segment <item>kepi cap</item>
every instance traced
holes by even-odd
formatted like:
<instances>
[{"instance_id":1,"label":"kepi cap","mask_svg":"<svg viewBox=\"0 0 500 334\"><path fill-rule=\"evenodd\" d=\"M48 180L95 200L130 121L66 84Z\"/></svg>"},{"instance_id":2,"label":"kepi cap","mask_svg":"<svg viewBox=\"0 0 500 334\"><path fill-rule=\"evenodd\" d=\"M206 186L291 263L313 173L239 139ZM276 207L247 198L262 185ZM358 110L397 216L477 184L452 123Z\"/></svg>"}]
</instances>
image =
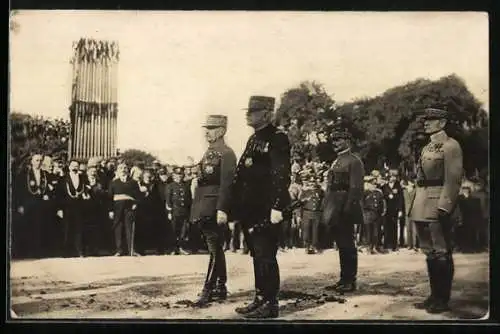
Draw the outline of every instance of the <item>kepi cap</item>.
<instances>
[{"instance_id":1,"label":"kepi cap","mask_svg":"<svg viewBox=\"0 0 500 334\"><path fill-rule=\"evenodd\" d=\"M227 127L227 116L221 115L208 115L202 127L208 128Z\"/></svg>"},{"instance_id":2,"label":"kepi cap","mask_svg":"<svg viewBox=\"0 0 500 334\"><path fill-rule=\"evenodd\" d=\"M267 110L274 111L275 99L274 97L262 96L251 96L249 100L248 107L243 109L245 110L249 110L247 111L250 112L262 110Z\"/></svg>"},{"instance_id":3,"label":"kepi cap","mask_svg":"<svg viewBox=\"0 0 500 334\"><path fill-rule=\"evenodd\" d=\"M448 118L448 111L443 109L435 108L426 108L423 113L422 118L422 119L426 120L439 119L444 119Z\"/></svg>"}]
</instances>

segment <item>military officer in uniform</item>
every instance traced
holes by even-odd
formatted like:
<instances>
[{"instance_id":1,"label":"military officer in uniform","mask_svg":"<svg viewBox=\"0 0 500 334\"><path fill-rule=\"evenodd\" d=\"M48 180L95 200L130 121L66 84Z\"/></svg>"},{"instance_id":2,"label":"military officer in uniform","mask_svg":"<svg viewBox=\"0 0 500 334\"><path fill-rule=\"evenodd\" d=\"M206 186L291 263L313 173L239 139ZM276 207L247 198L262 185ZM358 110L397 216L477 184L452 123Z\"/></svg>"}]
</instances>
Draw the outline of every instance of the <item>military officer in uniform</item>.
<instances>
[{"instance_id":1,"label":"military officer in uniform","mask_svg":"<svg viewBox=\"0 0 500 334\"><path fill-rule=\"evenodd\" d=\"M332 164L328 173L328 183L324 203L322 221L326 229L330 231L339 250L340 270L340 279L335 285L325 287L328 290L334 290L338 292L353 292L356 288L356 283L358 256L355 241L354 225L363 223L363 214L361 205L364 187L364 167L361 159L351 152L351 134L338 126L331 135L334 143L334 148L337 153L337 158Z\"/></svg>"},{"instance_id":2,"label":"military officer in uniform","mask_svg":"<svg viewBox=\"0 0 500 334\"><path fill-rule=\"evenodd\" d=\"M224 141L227 125L227 117L222 115L209 115L204 125L206 138L209 146L200 163L200 170L191 210L190 221L198 225L206 241L210 257L208 268L201 296L196 303L197 306L203 306L215 299L226 299L227 295L226 283L227 279L226 262L223 248L224 242L224 228L228 221L232 183L236 166L236 157L234 152Z\"/></svg>"},{"instance_id":3,"label":"military officer in uniform","mask_svg":"<svg viewBox=\"0 0 500 334\"><path fill-rule=\"evenodd\" d=\"M246 116L248 125L254 128L255 132L249 139L245 149L237 165L233 187L234 192L232 196L234 201L233 211L234 219L240 221L244 230L244 235L253 259L255 282L255 298L248 306L237 308L236 312L242 314L248 318L273 318L278 317L278 295L280 282L279 269L276 257L279 243L280 223L283 219L283 211L288 209L291 201L288 190L291 178L290 145L287 135L272 124L272 120L275 98L262 96L251 96Z\"/></svg>"},{"instance_id":4,"label":"military officer in uniform","mask_svg":"<svg viewBox=\"0 0 500 334\"><path fill-rule=\"evenodd\" d=\"M174 167L173 182L167 185L165 197L167 213L168 218L172 223L173 233L175 241L174 252L177 255L181 253L186 254L188 253L181 247L184 240L189 231L188 232L189 217L192 200L190 188L187 184L182 181L183 173L183 169L180 167Z\"/></svg>"},{"instance_id":5,"label":"military officer in uniform","mask_svg":"<svg viewBox=\"0 0 500 334\"><path fill-rule=\"evenodd\" d=\"M306 254L315 254L319 248L319 224L321 217L321 202L323 201L324 193L319 184L316 177L313 175L306 180L305 185L301 192L300 199L303 205L302 220L302 229L303 241L305 248Z\"/></svg>"},{"instance_id":6,"label":"military officer in uniform","mask_svg":"<svg viewBox=\"0 0 500 334\"><path fill-rule=\"evenodd\" d=\"M378 237L382 224L382 220L386 213L386 204L382 190L377 187L376 178L370 175L365 177L366 187L364 195L363 207L364 221L364 239L368 247L371 254L379 253L378 244Z\"/></svg>"},{"instance_id":7,"label":"military officer in uniform","mask_svg":"<svg viewBox=\"0 0 500 334\"><path fill-rule=\"evenodd\" d=\"M448 111L429 107L424 113L424 132L430 136L430 141L422 150L418 165L415 196L409 213L410 217L415 223L421 249L425 252L431 292L430 296L425 301L414 305L419 309L425 309L430 313L440 313L448 310L448 304L451 293L451 289L454 272L454 264L452 255L451 232L451 216L456 206L463 174L463 158L461 146L456 140L448 136L444 129L447 123Z\"/></svg>"}]
</instances>

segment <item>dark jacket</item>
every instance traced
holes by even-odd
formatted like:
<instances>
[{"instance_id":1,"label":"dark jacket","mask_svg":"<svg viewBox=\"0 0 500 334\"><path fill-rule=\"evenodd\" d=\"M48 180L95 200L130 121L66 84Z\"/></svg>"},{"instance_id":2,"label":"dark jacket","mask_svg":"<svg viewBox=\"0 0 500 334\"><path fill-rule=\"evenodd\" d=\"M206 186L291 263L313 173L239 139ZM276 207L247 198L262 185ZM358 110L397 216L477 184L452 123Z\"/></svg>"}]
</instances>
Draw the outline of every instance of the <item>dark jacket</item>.
<instances>
[{"instance_id":1,"label":"dark jacket","mask_svg":"<svg viewBox=\"0 0 500 334\"><path fill-rule=\"evenodd\" d=\"M328 225L345 224L363 224L363 214L361 204L363 198L364 186L364 167L361 159L349 151L339 155L330 168L328 172L328 181L325 199L323 205L323 211L322 222Z\"/></svg>"},{"instance_id":2,"label":"dark jacket","mask_svg":"<svg viewBox=\"0 0 500 334\"><path fill-rule=\"evenodd\" d=\"M324 196L324 192L321 188L317 187L313 187L315 188L304 189L301 193L300 198L301 202L303 202L303 208L304 210L313 211L321 211L321 207L323 200Z\"/></svg>"},{"instance_id":3,"label":"dark jacket","mask_svg":"<svg viewBox=\"0 0 500 334\"><path fill-rule=\"evenodd\" d=\"M168 210L172 215L177 217L184 216L189 216L192 199L190 188L187 184L181 181L180 183L174 182L170 183L166 186L165 197L166 204L169 210Z\"/></svg>"},{"instance_id":4,"label":"dark jacket","mask_svg":"<svg viewBox=\"0 0 500 334\"><path fill-rule=\"evenodd\" d=\"M108 191L109 201L111 208L116 208L114 201L114 195L124 195L129 196L132 200L120 201L119 202L123 203L127 202L127 206L131 206L137 203L141 197L141 195L138 182L130 178L123 182L118 178L111 181L109 187Z\"/></svg>"},{"instance_id":5,"label":"dark jacket","mask_svg":"<svg viewBox=\"0 0 500 334\"><path fill-rule=\"evenodd\" d=\"M84 175L80 174L77 176L79 180L77 188L73 184L71 178L70 173L67 173L61 180L59 184L59 191L58 199L59 209L63 210L65 217L69 215L73 216L77 218L81 218L82 209L84 209L84 202L89 200L84 198L84 197L89 195L86 178Z\"/></svg>"},{"instance_id":6,"label":"dark jacket","mask_svg":"<svg viewBox=\"0 0 500 334\"><path fill-rule=\"evenodd\" d=\"M403 190L400 184L397 182L391 187L389 183L385 184L381 189L384 195L385 200L387 205L387 216L397 216L398 212L400 211L404 213L406 212L405 208L405 204Z\"/></svg>"},{"instance_id":7,"label":"dark jacket","mask_svg":"<svg viewBox=\"0 0 500 334\"><path fill-rule=\"evenodd\" d=\"M217 210L230 214L230 210L231 188L236 166L236 157L234 151L224 143L222 139L212 144L210 144L200 163L200 172L197 187L194 194L194 198L191 210L191 215L190 220L195 221L205 217L211 217L215 216Z\"/></svg>"},{"instance_id":8,"label":"dark jacket","mask_svg":"<svg viewBox=\"0 0 500 334\"><path fill-rule=\"evenodd\" d=\"M291 200L288 190L290 182L291 165L290 160L290 145L287 135L272 124L255 132L249 139L237 166L233 183L233 219L241 221L248 226L248 224L263 223L269 220L271 209L283 211L289 208Z\"/></svg>"},{"instance_id":9,"label":"dark jacket","mask_svg":"<svg viewBox=\"0 0 500 334\"><path fill-rule=\"evenodd\" d=\"M21 206L26 210L36 206L47 201L51 198L51 191L49 186L51 179L48 173L44 170L40 170L40 182L37 186L35 179L34 173L31 168L27 169L19 173L14 181L13 191L12 193L14 202L14 206L16 209Z\"/></svg>"}]
</instances>

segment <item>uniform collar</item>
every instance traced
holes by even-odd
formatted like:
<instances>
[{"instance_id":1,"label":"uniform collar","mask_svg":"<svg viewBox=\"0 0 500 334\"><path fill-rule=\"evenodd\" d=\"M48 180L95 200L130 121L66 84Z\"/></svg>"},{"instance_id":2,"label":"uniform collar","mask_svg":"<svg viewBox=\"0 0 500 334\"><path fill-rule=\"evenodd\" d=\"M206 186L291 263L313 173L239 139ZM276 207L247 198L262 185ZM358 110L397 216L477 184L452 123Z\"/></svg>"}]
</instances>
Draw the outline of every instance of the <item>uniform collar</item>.
<instances>
[{"instance_id":1,"label":"uniform collar","mask_svg":"<svg viewBox=\"0 0 500 334\"><path fill-rule=\"evenodd\" d=\"M258 130L255 130L256 135L257 134L262 133L269 131L274 127L272 123L269 123L269 124Z\"/></svg>"},{"instance_id":2,"label":"uniform collar","mask_svg":"<svg viewBox=\"0 0 500 334\"><path fill-rule=\"evenodd\" d=\"M213 143L209 143L208 147L211 148L217 148L223 146L225 143L224 138L222 137L220 138L214 142Z\"/></svg>"},{"instance_id":3,"label":"uniform collar","mask_svg":"<svg viewBox=\"0 0 500 334\"><path fill-rule=\"evenodd\" d=\"M445 131L443 130L440 131L435 133L431 135L430 134L430 138L431 142L439 142L444 141L447 137L447 135Z\"/></svg>"},{"instance_id":4,"label":"uniform collar","mask_svg":"<svg viewBox=\"0 0 500 334\"><path fill-rule=\"evenodd\" d=\"M348 148L344 150L337 153L338 156L343 155L344 155L350 152L350 148Z\"/></svg>"}]
</instances>

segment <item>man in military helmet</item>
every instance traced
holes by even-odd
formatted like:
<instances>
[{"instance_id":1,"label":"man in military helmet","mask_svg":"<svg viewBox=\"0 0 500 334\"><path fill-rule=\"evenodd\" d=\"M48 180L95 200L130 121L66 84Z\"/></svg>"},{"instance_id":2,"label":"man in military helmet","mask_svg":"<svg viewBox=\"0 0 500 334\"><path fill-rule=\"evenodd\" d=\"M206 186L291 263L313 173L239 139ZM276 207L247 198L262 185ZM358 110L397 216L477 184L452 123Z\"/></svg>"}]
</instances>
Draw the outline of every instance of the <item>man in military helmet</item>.
<instances>
[{"instance_id":1,"label":"man in military helmet","mask_svg":"<svg viewBox=\"0 0 500 334\"><path fill-rule=\"evenodd\" d=\"M227 275L225 256L223 248L224 242L224 228L228 221L232 183L236 166L236 157L234 152L224 141L227 125L227 117L222 115L209 115L204 125L206 139L209 146L200 163L200 170L191 210L190 221L199 225L207 244L210 257L207 273L201 295L195 305L202 306L215 299L223 300L227 298L227 291L226 287Z\"/></svg>"},{"instance_id":2,"label":"man in military helmet","mask_svg":"<svg viewBox=\"0 0 500 334\"><path fill-rule=\"evenodd\" d=\"M425 301L415 304L416 308L426 310L430 313L440 313L448 310L448 304L451 293L451 289L454 272L454 264L452 254L451 231L451 216L456 206L463 174L463 162L462 149L456 140L448 136L444 129L447 123L448 111L429 107L423 115L425 133L430 135L430 141L422 150L418 164L415 196L410 211L410 217L415 223L421 248L425 253L430 284L431 294Z\"/></svg>"},{"instance_id":3,"label":"man in military helmet","mask_svg":"<svg viewBox=\"0 0 500 334\"><path fill-rule=\"evenodd\" d=\"M361 204L364 187L364 167L361 159L351 152L351 145L352 139L351 134L342 128L342 124L338 124L332 135L335 150L337 154L337 158L332 164L329 171L327 189L324 203L322 221L332 234L339 251L340 269L340 279L336 284L326 287L327 290L334 290L338 292L353 292L356 288L356 283L358 256L355 242L354 225L363 223L363 216Z\"/></svg>"},{"instance_id":4,"label":"man in military helmet","mask_svg":"<svg viewBox=\"0 0 500 334\"><path fill-rule=\"evenodd\" d=\"M287 135L272 124L272 119L275 101L273 97L259 96L251 96L246 115L248 125L254 128L255 132L250 137L236 168L232 197L234 201L233 212L235 220L241 221L246 241L253 259L255 282L255 298L248 306L237 308L236 312L242 314L248 318L274 318L279 316L278 295L280 283L279 269L276 257L278 249L280 227L279 223L283 220L283 212L289 209L291 200L288 190L291 178L290 145Z\"/></svg>"}]
</instances>

